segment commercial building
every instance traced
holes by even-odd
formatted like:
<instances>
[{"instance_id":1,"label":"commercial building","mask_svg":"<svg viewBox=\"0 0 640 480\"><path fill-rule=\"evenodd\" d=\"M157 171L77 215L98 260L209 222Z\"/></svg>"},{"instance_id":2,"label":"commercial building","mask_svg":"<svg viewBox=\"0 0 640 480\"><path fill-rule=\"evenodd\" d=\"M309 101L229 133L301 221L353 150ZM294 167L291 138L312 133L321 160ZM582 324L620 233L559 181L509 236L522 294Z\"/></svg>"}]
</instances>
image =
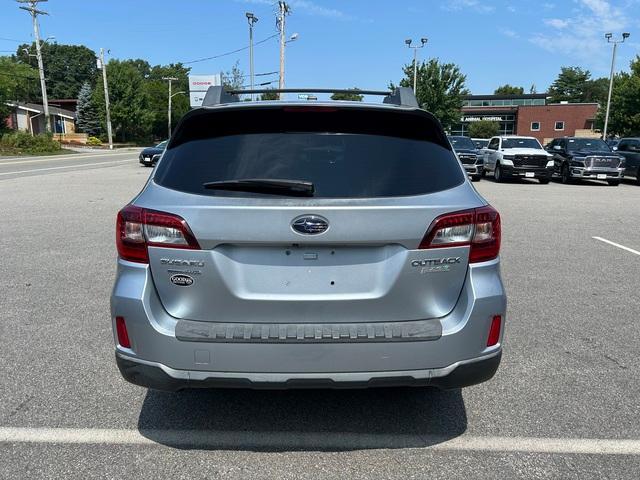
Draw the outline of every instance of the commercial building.
<instances>
[{"instance_id":1,"label":"commercial building","mask_svg":"<svg viewBox=\"0 0 640 480\"><path fill-rule=\"evenodd\" d=\"M474 122L482 120L496 121L499 125L501 135L511 135L511 134L535 137L544 144L556 137L567 136L598 137L600 133L594 130L595 119L598 108L598 103L573 104L569 103L548 103L547 94L524 94L520 95L470 95L465 97L462 109L461 122L452 128L451 134L469 136L469 126Z\"/></svg>"},{"instance_id":2,"label":"commercial building","mask_svg":"<svg viewBox=\"0 0 640 480\"><path fill-rule=\"evenodd\" d=\"M5 121L9 129L26 131L34 135L46 132L43 105L31 103L11 102L6 104L13 109ZM52 106L49 106L50 122L50 131L55 134L65 135L66 134L71 134L75 132L75 122L76 116L75 112Z\"/></svg>"}]
</instances>

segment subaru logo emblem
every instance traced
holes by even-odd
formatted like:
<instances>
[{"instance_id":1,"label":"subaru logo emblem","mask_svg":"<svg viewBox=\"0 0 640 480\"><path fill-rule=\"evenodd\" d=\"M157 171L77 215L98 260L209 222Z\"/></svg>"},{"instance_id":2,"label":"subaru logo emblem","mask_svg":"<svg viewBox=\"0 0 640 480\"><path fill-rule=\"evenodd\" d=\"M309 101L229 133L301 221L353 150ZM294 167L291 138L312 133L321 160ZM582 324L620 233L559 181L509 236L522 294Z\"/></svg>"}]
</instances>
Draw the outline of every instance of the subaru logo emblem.
<instances>
[{"instance_id":1,"label":"subaru logo emblem","mask_svg":"<svg viewBox=\"0 0 640 480\"><path fill-rule=\"evenodd\" d=\"M291 224L291 228L297 233L305 235L316 235L324 233L329 227L329 222L323 217L315 215L304 215L295 218Z\"/></svg>"}]
</instances>

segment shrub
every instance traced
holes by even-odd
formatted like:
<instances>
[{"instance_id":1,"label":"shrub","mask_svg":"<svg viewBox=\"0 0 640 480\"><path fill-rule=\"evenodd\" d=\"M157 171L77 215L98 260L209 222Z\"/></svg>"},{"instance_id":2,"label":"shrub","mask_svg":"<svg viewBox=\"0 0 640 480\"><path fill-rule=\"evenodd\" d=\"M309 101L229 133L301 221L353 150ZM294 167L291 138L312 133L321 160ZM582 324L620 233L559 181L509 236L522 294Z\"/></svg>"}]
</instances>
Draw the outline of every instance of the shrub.
<instances>
[{"instance_id":1,"label":"shrub","mask_svg":"<svg viewBox=\"0 0 640 480\"><path fill-rule=\"evenodd\" d=\"M12 150L18 153L34 154L43 153L54 153L61 150L60 143L54 140L51 134L42 134L34 136L26 132L20 131L4 134L0 140L0 148L7 150Z\"/></svg>"},{"instance_id":2,"label":"shrub","mask_svg":"<svg viewBox=\"0 0 640 480\"><path fill-rule=\"evenodd\" d=\"M94 136L89 136L87 139L86 145L91 146L98 146L102 145L102 141L98 138Z\"/></svg>"}]
</instances>

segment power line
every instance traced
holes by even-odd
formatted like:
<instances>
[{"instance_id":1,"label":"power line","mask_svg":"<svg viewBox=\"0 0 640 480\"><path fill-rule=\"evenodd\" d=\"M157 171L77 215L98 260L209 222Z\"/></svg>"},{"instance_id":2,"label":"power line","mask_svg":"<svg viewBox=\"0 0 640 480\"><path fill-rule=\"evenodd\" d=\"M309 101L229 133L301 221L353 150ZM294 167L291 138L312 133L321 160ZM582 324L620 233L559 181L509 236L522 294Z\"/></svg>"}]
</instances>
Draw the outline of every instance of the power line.
<instances>
[{"instance_id":1,"label":"power line","mask_svg":"<svg viewBox=\"0 0 640 480\"><path fill-rule=\"evenodd\" d=\"M22 40L12 39L13 38L0 37L0 40L8 41L12 42L21 43L30 43L31 41Z\"/></svg>"},{"instance_id":2,"label":"power line","mask_svg":"<svg viewBox=\"0 0 640 480\"><path fill-rule=\"evenodd\" d=\"M228 52L208 57L206 57L190 61L184 62L180 62L185 65L196 63L219 58L243 51L249 49L249 45L241 48ZM277 33L264 39L258 42L254 43L254 46L259 45L268 41L278 36L280 34Z\"/></svg>"}]
</instances>

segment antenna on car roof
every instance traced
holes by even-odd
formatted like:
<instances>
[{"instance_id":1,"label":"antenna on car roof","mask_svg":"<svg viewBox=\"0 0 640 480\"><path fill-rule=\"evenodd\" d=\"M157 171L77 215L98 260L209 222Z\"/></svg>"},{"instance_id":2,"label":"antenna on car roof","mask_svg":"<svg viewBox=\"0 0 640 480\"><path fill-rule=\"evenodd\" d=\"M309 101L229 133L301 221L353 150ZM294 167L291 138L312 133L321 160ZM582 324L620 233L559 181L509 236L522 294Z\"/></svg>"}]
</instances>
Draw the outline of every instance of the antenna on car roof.
<instances>
[{"instance_id":1,"label":"antenna on car roof","mask_svg":"<svg viewBox=\"0 0 640 480\"><path fill-rule=\"evenodd\" d=\"M371 95L384 96L383 101L384 104L396 105L405 107L420 108L417 100L411 88L405 87L398 87L391 91L362 90L358 89L347 89L297 88L275 89L249 89L245 90L229 89L223 86L211 86L208 89L201 106L206 107L216 106L222 104L234 103L240 101L239 95L250 94L277 93L352 93L363 95Z\"/></svg>"}]
</instances>

